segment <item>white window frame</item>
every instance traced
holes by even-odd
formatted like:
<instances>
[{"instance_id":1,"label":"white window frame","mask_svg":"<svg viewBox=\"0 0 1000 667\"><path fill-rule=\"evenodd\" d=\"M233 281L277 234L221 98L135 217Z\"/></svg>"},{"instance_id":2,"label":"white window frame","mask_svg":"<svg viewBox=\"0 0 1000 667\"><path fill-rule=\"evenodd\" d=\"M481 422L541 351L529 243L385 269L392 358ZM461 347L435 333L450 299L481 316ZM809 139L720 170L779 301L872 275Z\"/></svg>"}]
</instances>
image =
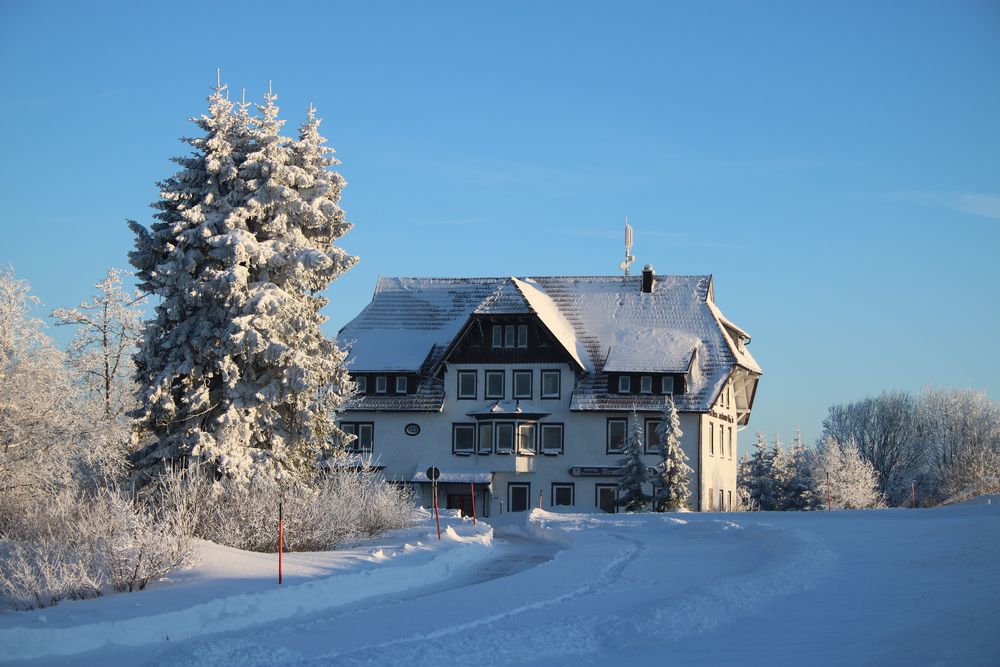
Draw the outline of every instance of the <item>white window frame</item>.
<instances>
[{"instance_id":1,"label":"white window frame","mask_svg":"<svg viewBox=\"0 0 1000 667\"><path fill-rule=\"evenodd\" d=\"M537 454L537 435L538 431L535 423L518 423L517 428L517 450L519 454Z\"/></svg>"},{"instance_id":2,"label":"white window frame","mask_svg":"<svg viewBox=\"0 0 1000 667\"><path fill-rule=\"evenodd\" d=\"M494 430L494 426L493 422L480 422L477 426L477 451L481 454L490 454L493 450ZM488 438L484 438L484 429L489 429L489 433ZM488 442L484 442L484 440L488 440Z\"/></svg>"},{"instance_id":3,"label":"white window frame","mask_svg":"<svg viewBox=\"0 0 1000 667\"><path fill-rule=\"evenodd\" d=\"M528 326L525 324L518 324L517 327L517 347L525 350L528 346Z\"/></svg>"},{"instance_id":4,"label":"white window frame","mask_svg":"<svg viewBox=\"0 0 1000 667\"><path fill-rule=\"evenodd\" d=\"M494 422L494 452L498 454L512 454L516 445L516 432L514 422ZM503 443L501 439L501 430L505 431L509 428L510 436L509 444Z\"/></svg>"},{"instance_id":5,"label":"white window frame","mask_svg":"<svg viewBox=\"0 0 1000 667\"><path fill-rule=\"evenodd\" d=\"M674 378L670 376L664 376L661 380L661 393L665 395L672 396L674 393Z\"/></svg>"},{"instance_id":6,"label":"white window frame","mask_svg":"<svg viewBox=\"0 0 1000 667\"><path fill-rule=\"evenodd\" d=\"M485 385L484 390L486 399L503 399L505 395L505 371L501 370L485 370ZM498 394L490 392L490 377L500 377L500 390Z\"/></svg>"},{"instance_id":7,"label":"white window frame","mask_svg":"<svg viewBox=\"0 0 1000 667\"><path fill-rule=\"evenodd\" d=\"M339 427L344 433L357 436L348 447L348 452L359 453L369 453L373 451L374 447L374 422L341 422ZM364 431L368 431L367 446L364 445Z\"/></svg>"},{"instance_id":8,"label":"white window frame","mask_svg":"<svg viewBox=\"0 0 1000 667\"><path fill-rule=\"evenodd\" d=\"M541 399L557 399L561 398L561 371L548 369L548 370L540 370L541 379L540 394ZM555 392L546 393L545 386L546 378L551 378L555 377Z\"/></svg>"},{"instance_id":9,"label":"white window frame","mask_svg":"<svg viewBox=\"0 0 1000 667\"><path fill-rule=\"evenodd\" d=\"M623 418L608 418L606 425L606 454L619 454L623 453L628 435L627 419ZM622 435L621 444L619 448L612 447L612 436L611 432L613 423L615 425L621 425L622 431Z\"/></svg>"},{"instance_id":10,"label":"white window frame","mask_svg":"<svg viewBox=\"0 0 1000 667\"><path fill-rule=\"evenodd\" d=\"M564 437L565 433L563 423L540 423L538 431L538 445L542 454L564 454ZM545 446L546 439L545 434L547 432L558 432L558 448L548 447Z\"/></svg>"},{"instance_id":11,"label":"white window frame","mask_svg":"<svg viewBox=\"0 0 1000 667\"><path fill-rule=\"evenodd\" d=\"M408 378L405 376L396 376L396 387L395 389L397 394L403 394L407 393L408 385Z\"/></svg>"},{"instance_id":12,"label":"white window frame","mask_svg":"<svg viewBox=\"0 0 1000 667\"><path fill-rule=\"evenodd\" d=\"M551 486L551 492L550 503L552 507L557 507L561 506L566 507L571 507L575 505L575 483L564 483L554 482ZM557 490L569 490L569 503L557 503Z\"/></svg>"},{"instance_id":13,"label":"white window frame","mask_svg":"<svg viewBox=\"0 0 1000 667\"><path fill-rule=\"evenodd\" d=\"M640 376L640 393L645 394L652 394L652 377L647 375Z\"/></svg>"},{"instance_id":14,"label":"white window frame","mask_svg":"<svg viewBox=\"0 0 1000 667\"><path fill-rule=\"evenodd\" d=\"M512 373L512 398L517 399L531 399L533 395L533 370L514 370ZM523 378L528 377L527 393L519 392L518 387L518 378Z\"/></svg>"},{"instance_id":15,"label":"white window frame","mask_svg":"<svg viewBox=\"0 0 1000 667\"><path fill-rule=\"evenodd\" d=\"M626 394L631 393L631 377L627 375L620 375L618 379L618 394Z\"/></svg>"},{"instance_id":16,"label":"white window frame","mask_svg":"<svg viewBox=\"0 0 1000 667\"><path fill-rule=\"evenodd\" d=\"M468 455L473 454L476 448L477 427L475 423L452 423L452 454ZM471 430L470 446L467 448L459 448L458 437L458 432L467 430Z\"/></svg>"},{"instance_id":17,"label":"white window frame","mask_svg":"<svg viewBox=\"0 0 1000 667\"><path fill-rule=\"evenodd\" d=\"M387 392L387 376L376 376L376 393L383 394Z\"/></svg>"},{"instance_id":18,"label":"white window frame","mask_svg":"<svg viewBox=\"0 0 1000 667\"><path fill-rule=\"evenodd\" d=\"M504 338L504 347L509 348L515 347L515 340L516 330L515 325L511 324L505 325Z\"/></svg>"},{"instance_id":19,"label":"white window frame","mask_svg":"<svg viewBox=\"0 0 1000 667\"><path fill-rule=\"evenodd\" d=\"M503 326L495 323L492 327L492 348L497 349L503 347Z\"/></svg>"},{"instance_id":20,"label":"white window frame","mask_svg":"<svg viewBox=\"0 0 1000 667\"><path fill-rule=\"evenodd\" d=\"M662 419L652 418L647 418L644 423L644 454L660 454L660 445L656 431L657 427L662 423Z\"/></svg>"},{"instance_id":21,"label":"white window frame","mask_svg":"<svg viewBox=\"0 0 1000 667\"><path fill-rule=\"evenodd\" d=\"M357 393L363 394L367 393L367 376L359 376L355 378L356 388Z\"/></svg>"}]
</instances>

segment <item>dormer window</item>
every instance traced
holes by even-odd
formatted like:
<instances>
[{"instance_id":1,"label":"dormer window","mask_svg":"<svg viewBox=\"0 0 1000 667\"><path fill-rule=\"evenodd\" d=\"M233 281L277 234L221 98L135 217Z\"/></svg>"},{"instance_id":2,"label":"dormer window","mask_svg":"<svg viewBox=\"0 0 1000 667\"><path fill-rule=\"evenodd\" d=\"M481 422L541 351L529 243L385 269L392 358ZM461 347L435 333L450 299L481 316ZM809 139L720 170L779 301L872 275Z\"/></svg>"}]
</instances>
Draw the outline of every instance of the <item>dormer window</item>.
<instances>
[{"instance_id":1,"label":"dormer window","mask_svg":"<svg viewBox=\"0 0 1000 667\"><path fill-rule=\"evenodd\" d=\"M396 379L396 394L403 394L407 393L407 387L408 383L407 381L407 377L403 376L398 376Z\"/></svg>"},{"instance_id":2,"label":"dormer window","mask_svg":"<svg viewBox=\"0 0 1000 667\"><path fill-rule=\"evenodd\" d=\"M669 376L664 376L661 381L661 392L665 395L673 395L674 391L674 378Z\"/></svg>"},{"instance_id":3,"label":"dormer window","mask_svg":"<svg viewBox=\"0 0 1000 667\"><path fill-rule=\"evenodd\" d=\"M528 348L528 328L526 324L522 324L517 326L517 348Z\"/></svg>"},{"instance_id":4,"label":"dormer window","mask_svg":"<svg viewBox=\"0 0 1000 667\"><path fill-rule=\"evenodd\" d=\"M503 329L502 325L493 325L492 330L492 348L499 348L503 347Z\"/></svg>"},{"instance_id":5,"label":"dormer window","mask_svg":"<svg viewBox=\"0 0 1000 667\"><path fill-rule=\"evenodd\" d=\"M383 394L387 392L387 376L376 376L376 393Z\"/></svg>"},{"instance_id":6,"label":"dormer window","mask_svg":"<svg viewBox=\"0 0 1000 667\"><path fill-rule=\"evenodd\" d=\"M641 376L640 381L640 392L643 394L652 394L652 376Z\"/></svg>"},{"instance_id":7,"label":"dormer window","mask_svg":"<svg viewBox=\"0 0 1000 667\"><path fill-rule=\"evenodd\" d=\"M354 378L356 385L356 390L358 394L366 394L368 390L367 387L367 376L358 376Z\"/></svg>"},{"instance_id":8,"label":"dormer window","mask_svg":"<svg viewBox=\"0 0 1000 667\"><path fill-rule=\"evenodd\" d=\"M618 393L630 393L631 389L631 379L628 375L619 376L618 387Z\"/></svg>"},{"instance_id":9,"label":"dormer window","mask_svg":"<svg viewBox=\"0 0 1000 667\"><path fill-rule=\"evenodd\" d=\"M515 346L515 325L505 325L505 347L512 348Z\"/></svg>"}]
</instances>

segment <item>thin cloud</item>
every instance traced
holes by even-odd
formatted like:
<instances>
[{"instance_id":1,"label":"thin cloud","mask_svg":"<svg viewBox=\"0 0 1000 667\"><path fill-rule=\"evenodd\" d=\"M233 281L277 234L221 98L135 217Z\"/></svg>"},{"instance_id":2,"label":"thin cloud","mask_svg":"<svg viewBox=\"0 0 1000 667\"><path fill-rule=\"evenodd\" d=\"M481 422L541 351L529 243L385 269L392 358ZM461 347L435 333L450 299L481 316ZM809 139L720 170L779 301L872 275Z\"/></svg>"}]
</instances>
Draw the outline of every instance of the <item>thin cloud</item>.
<instances>
[{"instance_id":1,"label":"thin cloud","mask_svg":"<svg viewBox=\"0 0 1000 667\"><path fill-rule=\"evenodd\" d=\"M945 208L963 213L996 220L1000 220L1000 196L976 193L966 193L927 191L908 191L897 194L895 198L930 206Z\"/></svg>"}]
</instances>

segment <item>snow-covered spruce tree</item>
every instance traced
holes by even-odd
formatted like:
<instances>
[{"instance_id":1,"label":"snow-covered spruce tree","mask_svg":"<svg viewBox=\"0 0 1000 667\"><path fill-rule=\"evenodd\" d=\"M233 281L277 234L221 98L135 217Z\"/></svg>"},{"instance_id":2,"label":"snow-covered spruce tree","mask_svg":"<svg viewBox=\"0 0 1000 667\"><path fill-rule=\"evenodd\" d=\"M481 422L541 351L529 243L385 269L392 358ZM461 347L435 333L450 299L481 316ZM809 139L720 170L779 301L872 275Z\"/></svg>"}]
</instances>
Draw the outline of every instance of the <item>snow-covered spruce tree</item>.
<instances>
[{"instance_id":1,"label":"snow-covered spruce tree","mask_svg":"<svg viewBox=\"0 0 1000 667\"><path fill-rule=\"evenodd\" d=\"M754 451L748 459L741 460L739 472L739 484L747 489L749 496L760 510L767 511L779 509L778 494L778 482L774 476L773 463L773 452L769 451L765 435L758 431Z\"/></svg>"},{"instance_id":2,"label":"snow-covered spruce tree","mask_svg":"<svg viewBox=\"0 0 1000 667\"><path fill-rule=\"evenodd\" d=\"M644 492L643 486L646 482L647 474L646 468L643 458L644 434L637 413L633 412L628 423L628 433L624 447L624 457L619 463L624 469L623 474L619 484L618 505L623 507L627 511L642 511L649 502L650 496Z\"/></svg>"},{"instance_id":3,"label":"snow-covered spruce tree","mask_svg":"<svg viewBox=\"0 0 1000 667\"><path fill-rule=\"evenodd\" d=\"M660 447L661 462L656 466L655 492L653 499L653 509L658 512L675 511L689 508L691 491L690 482L693 471L688 464L688 457L679 443L683 434L681 430L679 416L672 398L668 397L665 405L661 422L657 427L657 441Z\"/></svg>"},{"instance_id":4,"label":"snow-covered spruce tree","mask_svg":"<svg viewBox=\"0 0 1000 667\"><path fill-rule=\"evenodd\" d=\"M884 507L884 499L879 489L877 472L872 464L861 456L855 442L840 443L828 435L820 443L812 468L813 492L819 499L818 506L825 510L828 505L833 509L858 509Z\"/></svg>"},{"instance_id":5,"label":"snow-covered spruce tree","mask_svg":"<svg viewBox=\"0 0 1000 667\"><path fill-rule=\"evenodd\" d=\"M815 508L815 498L812 489L811 469L812 465L812 458L809 451L803 444L800 430L797 429L789 455L785 460L783 482L781 494L782 502L781 509L788 510L809 510Z\"/></svg>"},{"instance_id":6,"label":"snow-covered spruce tree","mask_svg":"<svg viewBox=\"0 0 1000 667\"><path fill-rule=\"evenodd\" d=\"M788 476L787 464L780 434L776 433L772 446L770 457L771 478L773 481L773 498L774 505L773 509L778 510L784 509L785 500L784 495L784 490L787 482Z\"/></svg>"},{"instance_id":7,"label":"snow-covered spruce tree","mask_svg":"<svg viewBox=\"0 0 1000 667\"><path fill-rule=\"evenodd\" d=\"M300 145L281 136L275 97L269 93L255 118L243 107L236 113L220 85L209 98L209 113L194 120L205 135L187 140L195 149L192 156L176 160L183 169L162 183L157 219L150 230L131 222L137 249L129 255L144 290L162 297L137 357L138 377L147 406L139 416L154 437L138 458L139 466L150 472L168 459L196 457L219 473L237 479L266 479L285 484L307 479L320 461L341 447L350 438L336 428L332 415L353 388L343 365L344 354L321 333L323 298L316 295L357 261L332 243L350 229L338 204L342 179L325 173L332 162L316 132L314 154L306 161ZM339 187L322 187L332 181Z\"/></svg>"},{"instance_id":8,"label":"snow-covered spruce tree","mask_svg":"<svg viewBox=\"0 0 1000 667\"><path fill-rule=\"evenodd\" d=\"M70 361L79 374L86 390L102 400L105 421L116 420L124 415L134 400L132 383L133 363L131 356L142 335L142 310L138 305L144 299L133 295L122 286L122 279L127 273L113 267L95 286L99 293L72 309L59 308L51 312L58 324L77 326L76 333L68 349Z\"/></svg>"}]
</instances>

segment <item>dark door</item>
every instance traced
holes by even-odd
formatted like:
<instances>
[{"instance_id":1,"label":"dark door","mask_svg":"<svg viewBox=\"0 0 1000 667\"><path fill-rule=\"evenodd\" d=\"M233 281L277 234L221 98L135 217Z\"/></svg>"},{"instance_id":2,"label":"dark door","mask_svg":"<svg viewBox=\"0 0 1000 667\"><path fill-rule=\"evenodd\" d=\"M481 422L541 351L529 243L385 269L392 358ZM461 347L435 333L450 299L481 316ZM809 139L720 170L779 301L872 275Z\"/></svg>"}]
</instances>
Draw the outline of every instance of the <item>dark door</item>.
<instances>
[{"instance_id":1,"label":"dark door","mask_svg":"<svg viewBox=\"0 0 1000 667\"><path fill-rule=\"evenodd\" d=\"M527 511L529 507L530 485L519 483L510 483L508 486L508 493L509 497L508 502L509 511L514 512L520 512Z\"/></svg>"},{"instance_id":2,"label":"dark door","mask_svg":"<svg viewBox=\"0 0 1000 667\"><path fill-rule=\"evenodd\" d=\"M452 510L456 509L461 510L461 515L467 517L472 516L472 496L469 494L453 494L449 493L447 496L446 503L447 509Z\"/></svg>"},{"instance_id":3,"label":"dark door","mask_svg":"<svg viewBox=\"0 0 1000 667\"><path fill-rule=\"evenodd\" d=\"M596 505L603 511L609 513L616 513L617 485L596 485Z\"/></svg>"}]
</instances>

